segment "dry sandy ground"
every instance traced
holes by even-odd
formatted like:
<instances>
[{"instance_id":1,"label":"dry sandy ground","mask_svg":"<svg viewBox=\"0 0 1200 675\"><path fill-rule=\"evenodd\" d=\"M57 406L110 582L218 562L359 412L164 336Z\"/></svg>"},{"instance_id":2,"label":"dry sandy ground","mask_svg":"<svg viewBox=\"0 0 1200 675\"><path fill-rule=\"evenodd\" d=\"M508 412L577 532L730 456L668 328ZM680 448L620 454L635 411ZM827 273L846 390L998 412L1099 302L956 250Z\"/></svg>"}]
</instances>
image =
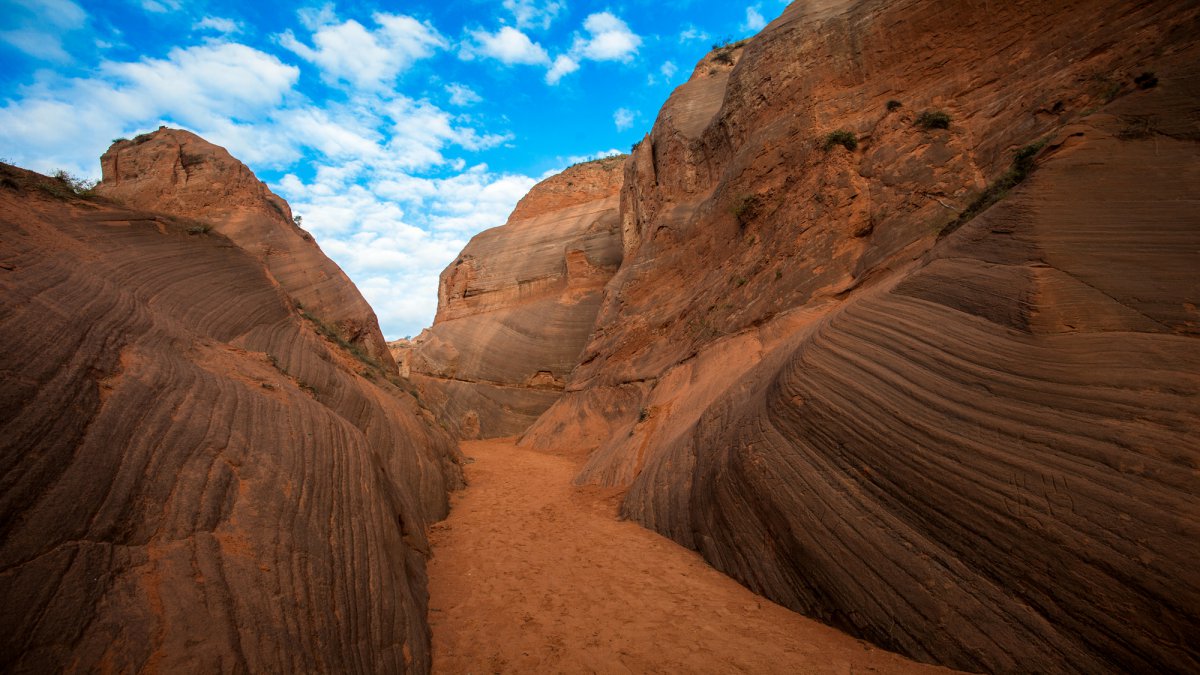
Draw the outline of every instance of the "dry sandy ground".
<instances>
[{"instance_id":1,"label":"dry sandy ground","mask_svg":"<svg viewBox=\"0 0 1200 675\"><path fill-rule=\"evenodd\" d=\"M450 517L433 528L433 557L429 568L435 673L675 673L784 672L791 673L950 672L917 664L812 621L761 598L705 564L698 555L632 523L617 520L617 492L570 485L578 467L575 460L518 448L509 440L465 442L462 450L477 461L466 467L469 487L455 496Z\"/></svg>"}]
</instances>

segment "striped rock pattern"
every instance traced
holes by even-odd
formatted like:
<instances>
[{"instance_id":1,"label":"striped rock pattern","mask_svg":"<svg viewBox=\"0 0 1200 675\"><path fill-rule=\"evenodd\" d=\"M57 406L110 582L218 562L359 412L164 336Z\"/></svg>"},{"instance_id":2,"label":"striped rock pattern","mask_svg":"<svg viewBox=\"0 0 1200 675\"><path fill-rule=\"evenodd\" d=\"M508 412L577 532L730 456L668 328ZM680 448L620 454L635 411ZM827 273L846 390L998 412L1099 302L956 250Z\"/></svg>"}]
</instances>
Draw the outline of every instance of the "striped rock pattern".
<instances>
[{"instance_id":1,"label":"striped rock pattern","mask_svg":"<svg viewBox=\"0 0 1200 675\"><path fill-rule=\"evenodd\" d=\"M607 287L594 330L563 395L522 437L522 445L588 455L579 482L627 486L623 514L701 552L713 565L774 600L920 660L984 672L1193 672L1199 667L1200 603L1200 348L1200 209L1198 8L1196 3L1140 4L1097 0L1071 3L795 2L756 38L711 53L667 104L627 164L621 208L625 261ZM925 110L947 113L949 128L924 128L917 122ZM824 140L838 129L858 140L853 150ZM1033 168L1025 183L988 193L992 187ZM1158 86L1140 86L1134 78L1150 70ZM986 193L996 202L971 208Z\"/></svg>"},{"instance_id":2,"label":"striped rock pattern","mask_svg":"<svg viewBox=\"0 0 1200 675\"><path fill-rule=\"evenodd\" d=\"M72 670L195 672L426 672L430 660L425 587L425 525L447 513L447 491L461 484L456 448L409 396L391 385L378 365L368 365L320 335L255 255L219 233L188 232L192 225L167 216L62 194L62 184L12 167L0 167L0 373L0 659L0 669L9 672Z\"/></svg>"},{"instance_id":3,"label":"striped rock pattern","mask_svg":"<svg viewBox=\"0 0 1200 675\"><path fill-rule=\"evenodd\" d=\"M325 256L311 235L294 222L289 204L266 187L246 166L223 149L187 131L160 127L157 131L114 143L101 159L103 179L95 191L130 207L207 223L248 252L260 258L280 287L307 311L380 364L390 366L393 361L380 332L376 316L357 288L334 262Z\"/></svg>"},{"instance_id":4,"label":"striped rock pattern","mask_svg":"<svg viewBox=\"0 0 1200 675\"><path fill-rule=\"evenodd\" d=\"M476 234L458 257L440 276L438 312L433 326L413 340L404 357L408 377L419 387L423 402L431 407L453 432L464 438L508 436L520 433L560 396L564 382L573 369L594 322L602 289L621 260L619 221L617 216L623 161L619 156L576 165L536 185L519 203L505 225Z\"/></svg>"}]
</instances>

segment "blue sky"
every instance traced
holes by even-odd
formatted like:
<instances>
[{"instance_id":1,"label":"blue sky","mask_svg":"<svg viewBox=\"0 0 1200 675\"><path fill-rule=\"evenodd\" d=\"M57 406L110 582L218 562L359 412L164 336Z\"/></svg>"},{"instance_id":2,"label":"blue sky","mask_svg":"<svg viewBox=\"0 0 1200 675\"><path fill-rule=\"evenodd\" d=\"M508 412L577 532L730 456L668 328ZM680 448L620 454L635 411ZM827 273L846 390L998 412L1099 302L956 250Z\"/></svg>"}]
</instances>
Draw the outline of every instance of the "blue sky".
<instances>
[{"instance_id":1,"label":"blue sky","mask_svg":"<svg viewBox=\"0 0 1200 675\"><path fill-rule=\"evenodd\" d=\"M289 202L326 251L348 273L374 307L388 339L414 334L433 321L438 275L474 233L503 223L514 204L536 181L576 161L626 150L648 131L661 104L715 42L754 34L788 3L774 0L747 3L671 0L608 3L577 0L453 0L396 2L280 3L167 0L0 0L0 159L46 173L60 168L85 177L99 177L99 158L113 138L131 136L166 125L189 129L228 149Z\"/></svg>"}]
</instances>

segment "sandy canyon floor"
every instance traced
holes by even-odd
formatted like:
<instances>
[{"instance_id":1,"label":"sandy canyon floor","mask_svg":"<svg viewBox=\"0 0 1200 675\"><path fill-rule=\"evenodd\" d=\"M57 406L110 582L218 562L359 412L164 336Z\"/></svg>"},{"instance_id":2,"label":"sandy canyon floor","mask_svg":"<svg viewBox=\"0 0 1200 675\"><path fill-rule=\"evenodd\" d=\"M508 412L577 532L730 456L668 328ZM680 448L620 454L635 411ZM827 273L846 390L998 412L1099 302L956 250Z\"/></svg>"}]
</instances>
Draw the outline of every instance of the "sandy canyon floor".
<instances>
[{"instance_id":1,"label":"sandy canyon floor","mask_svg":"<svg viewBox=\"0 0 1200 675\"><path fill-rule=\"evenodd\" d=\"M517 448L510 440L464 442L463 452L475 461L466 467L469 486L454 496L450 518L432 528L433 557L429 568L435 673L565 672L572 673L788 672L792 673L951 672L915 663L877 648L765 600L705 564L698 555L661 536L618 518L618 491L571 485L579 467L573 459Z\"/></svg>"}]
</instances>

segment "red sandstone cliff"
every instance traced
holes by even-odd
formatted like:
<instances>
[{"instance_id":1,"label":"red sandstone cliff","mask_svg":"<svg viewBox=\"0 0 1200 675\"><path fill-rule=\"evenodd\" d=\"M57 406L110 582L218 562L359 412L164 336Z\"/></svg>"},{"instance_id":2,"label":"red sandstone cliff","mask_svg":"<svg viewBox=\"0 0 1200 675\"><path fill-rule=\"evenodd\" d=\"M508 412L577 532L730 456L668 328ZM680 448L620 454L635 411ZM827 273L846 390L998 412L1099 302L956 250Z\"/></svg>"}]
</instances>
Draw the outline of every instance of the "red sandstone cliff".
<instances>
[{"instance_id":1,"label":"red sandstone cliff","mask_svg":"<svg viewBox=\"0 0 1200 675\"><path fill-rule=\"evenodd\" d=\"M589 455L580 481L628 487L622 512L698 551L715 566L776 601L919 659L965 669L998 672L1185 672L1200 669L1200 573L1200 441L1200 278L1199 27L1197 3L1133 3L1093 0L1067 3L795 2L756 38L710 55L673 95L627 164L620 209L625 259L608 286L589 342L561 397L524 435L522 444Z\"/></svg>"},{"instance_id":2,"label":"red sandstone cliff","mask_svg":"<svg viewBox=\"0 0 1200 675\"><path fill-rule=\"evenodd\" d=\"M276 242L302 241L281 202L278 219L259 208L273 197L246 172L204 174L214 203L205 208L201 186L183 183L188 167L205 171L234 160L187 134L159 131L143 146L180 149L178 185L152 177L157 160L130 174L115 166L119 157L139 161L127 142L106 154L106 173L128 177L106 192L135 204L162 204L196 218L235 205L215 229L101 199L79 199L61 182L0 164L0 485L0 670L7 672L87 671L238 672L425 672L430 661L425 588L426 525L447 513L447 491L462 483L453 443L378 364L366 362L321 333L320 325L297 308L295 299L358 299L357 293L311 243L278 243L288 257L264 256L258 235ZM308 271L290 273L284 260L317 262ZM310 287L299 282L307 274L331 276ZM181 156L193 151L208 153L194 164ZM163 191L139 197L137 183Z\"/></svg>"},{"instance_id":3,"label":"red sandstone cliff","mask_svg":"<svg viewBox=\"0 0 1200 675\"><path fill-rule=\"evenodd\" d=\"M133 208L153 211L207 224L262 261L274 279L304 310L383 365L390 366L393 361L380 332L374 312L342 270L320 250L313 237L294 223L289 205L260 181L245 165L223 149L189 132L163 127L154 132L114 143L101 159L103 178L95 192Z\"/></svg>"},{"instance_id":4,"label":"red sandstone cliff","mask_svg":"<svg viewBox=\"0 0 1200 675\"><path fill-rule=\"evenodd\" d=\"M437 413L457 435L465 438L506 436L521 433L560 396L564 382L577 362L595 319L603 287L621 261L619 221L617 215L623 158L610 158L577 165L536 185L516 207L506 224L475 235L460 255L440 276L438 313L434 325L414 339L403 355L405 374L421 389L422 401Z\"/></svg>"}]
</instances>

